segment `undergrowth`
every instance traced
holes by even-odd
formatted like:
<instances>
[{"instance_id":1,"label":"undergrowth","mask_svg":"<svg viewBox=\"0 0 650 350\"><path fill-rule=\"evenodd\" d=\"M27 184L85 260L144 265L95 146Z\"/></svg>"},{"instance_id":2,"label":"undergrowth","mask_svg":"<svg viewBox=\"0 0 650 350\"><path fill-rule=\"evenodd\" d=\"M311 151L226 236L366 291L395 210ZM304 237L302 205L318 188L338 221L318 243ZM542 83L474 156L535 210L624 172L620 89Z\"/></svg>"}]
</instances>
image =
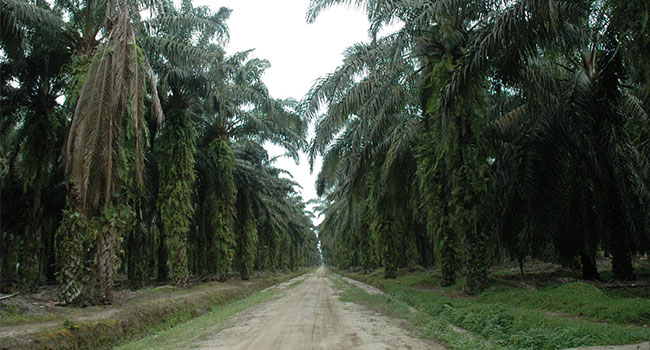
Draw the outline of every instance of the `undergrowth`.
<instances>
[{"instance_id":1,"label":"undergrowth","mask_svg":"<svg viewBox=\"0 0 650 350\"><path fill-rule=\"evenodd\" d=\"M363 290L351 292L355 288L348 288L344 296L350 300L367 304L375 308L405 310L400 304L409 306L419 311L411 316L409 312L399 311L399 316L409 320L420 330L422 337L443 340L451 349L559 349L582 346L636 343L650 339L649 319L650 311L650 301L635 297L629 298L610 295L596 287L583 282L551 285L544 289L536 291L497 284L476 297L468 297L460 293L459 287L439 288L439 276L430 271L412 273L403 275L394 280L385 280L381 271L376 271L370 274L342 273L347 276L370 284L383 290L386 294L382 296L363 295ZM468 331L464 333L458 329L454 330L452 324Z\"/></svg>"},{"instance_id":2,"label":"undergrowth","mask_svg":"<svg viewBox=\"0 0 650 350\"><path fill-rule=\"evenodd\" d=\"M269 288L264 290L254 293L242 299L222 305L214 307L210 312L206 314L183 323L178 323L164 327L139 340L121 345L115 350L127 350L156 349L158 350L188 348L192 347L212 337L226 326L223 321L233 315L263 302L276 298L279 294L278 290L273 288ZM286 289L291 289L304 281L304 277L290 282L286 285Z\"/></svg>"},{"instance_id":3,"label":"undergrowth","mask_svg":"<svg viewBox=\"0 0 650 350\"><path fill-rule=\"evenodd\" d=\"M207 339L211 335L213 335L222 329L221 322L231 316L250 307L273 298L277 295L276 291L270 290L265 292L259 292L231 303L215 308L209 313L203 316L175 325L170 325L165 327L161 330L137 341L125 344L116 348L116 350L120 350L159 349L157 350L186 348L188 344L200 342Z\"/></svg>"},{"instance_id":4,"label":"undergrowth","mask_svg":"<svg viewBox=\"0 0 650 350\"><path fill-rule=\"evenodd\" d=\"M160 288L144 292L134 300L127 301L124 308L111 317L97 321L80 321L72 317L60 322L58 329L39 333L0 339L0 349L108 349L123 341L138 339L145 335L164 330L211 312L216 306L223 305L250 295L256 291L267 288L307 272L306 269L297 272L269 275L243 283L238 283L236 287L224 289L218 288L219 284L211 283L194 286L190 291L173 288ZM218 287L213 289L210 285Z\"/></svg>"},{"instance_id":5,"label":"undergrowth","mask_svg":"<svg viewBox=\"0 0 650 350\"><path fill-rule=\"evenodd\" d=\"M18 325L30 322L44 322L54 320L55 316L49 313L45 314L41 314L33 315L26 314L18 307L14 305L10 305L3 308L0 312L0 326L7 326Z\"/></svg>"}]
</instances>

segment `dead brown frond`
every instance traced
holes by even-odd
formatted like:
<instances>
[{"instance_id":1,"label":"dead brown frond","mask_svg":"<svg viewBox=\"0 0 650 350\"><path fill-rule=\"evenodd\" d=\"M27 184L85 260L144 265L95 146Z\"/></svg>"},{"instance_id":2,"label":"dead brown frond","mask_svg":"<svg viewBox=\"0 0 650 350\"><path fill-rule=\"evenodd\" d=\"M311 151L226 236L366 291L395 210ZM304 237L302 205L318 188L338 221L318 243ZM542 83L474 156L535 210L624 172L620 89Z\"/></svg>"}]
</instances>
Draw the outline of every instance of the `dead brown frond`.
<instances>
[{"instance_id":1,"label":"dead brown frond","mask_svg":"<svg viewBox=\"0 0 650 350\"><path fill-rule=\"evenodd\" d=\"M65 146L66 170L80 193L80 208L85 211L89 203L94 207L99 206L101 199L107 205L112 195L118 188L120 182L118 171L123 165L122 144L124 140L124 128L129 122L135 138L135 171L138 183L142 185L143 143L142 139L145 128L144 109L144 97L147 91L147 77L154 79L136 40L135 32L130 16L130 7L122 2L117 8L114 23L106 44L98 48L90 68L74 113ZM152 108L158 119L162 121L162 113L156 90L154 81L150 81L153 98Z\"/></svg>"}]
</instances>

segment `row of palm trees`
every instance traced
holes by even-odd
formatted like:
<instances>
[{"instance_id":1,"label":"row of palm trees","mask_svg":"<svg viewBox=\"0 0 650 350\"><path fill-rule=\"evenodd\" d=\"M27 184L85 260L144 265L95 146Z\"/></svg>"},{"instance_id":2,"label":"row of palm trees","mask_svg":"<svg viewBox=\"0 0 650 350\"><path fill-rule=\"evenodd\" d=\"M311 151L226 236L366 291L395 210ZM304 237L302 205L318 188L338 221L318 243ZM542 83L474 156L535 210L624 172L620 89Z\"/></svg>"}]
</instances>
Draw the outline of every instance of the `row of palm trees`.
<instances>
[{"instance_id":1,"label":"row of palm trees","mask_svg":"<svg viewBox=\"0 0 650 350\"><path fill-rule=\"evenodd\" d=\"M0 122L2 174L1 192L0 289L19 288L30 292L40 286L42 274L58 285L59 299L65 303L109 303L117 274L124 270L132 287L141 287L148 278L171 279L176 286L187 287L192 275L223 280L230 278L234 268L244 280L255 270L291 269L320 262L313 226L294 183L282 170L275 168L263 146L267 141L282 146L294 159L306 143L307 123L298 112L297 101L274 99L260 78L270 63L252 57L250 51L227 55L224 49L228 39L228 8L213 12L208 7L194 7L191 2L119 0L61 0L54 1L0 0L0 60L2 109Z\"/></svg>"},{"instance_id":2,"label":"row of palm trees","mask_svg":"<svg viewBox=\"0 0 650 350\"><path fill-rule=\"evenodd\" d=\"M595 259L602 250L611 256L614 279L634 279L633 259L650 251L650 155L649 148L650 66L645 58L650 52L649 6L646 1L598 0L425 0L361 1L344 2L364 9L368 15L371 40L348 48L343 64L315 84L305 98L305 112L316 121L316 133L309 146L312 161L322 154L324 161L316 186L324 197L320 210L325 217L319 228L324 261L341 267L360 266L367 270L382 265L387 277L394 277L399 266L438 264L444 285L452 285L461 271L466 277L465 291L474 294L487 286L489 266L506 255L522 262L529 256L581 266L585 279L600 279ZM312 0L307 17L313 21L322 10L342 2L334 0ZM377 35L389 25L400 28L387 35Z\"/></svg>"}]
</instances>

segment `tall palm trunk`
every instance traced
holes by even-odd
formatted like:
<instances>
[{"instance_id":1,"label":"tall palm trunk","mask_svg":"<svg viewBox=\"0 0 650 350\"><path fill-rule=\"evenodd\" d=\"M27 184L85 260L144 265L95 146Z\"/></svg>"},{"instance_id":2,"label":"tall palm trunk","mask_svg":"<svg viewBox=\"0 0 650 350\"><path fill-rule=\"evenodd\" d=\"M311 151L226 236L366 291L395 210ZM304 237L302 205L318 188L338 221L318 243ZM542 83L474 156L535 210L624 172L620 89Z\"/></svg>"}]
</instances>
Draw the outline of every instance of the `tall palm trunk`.
<instances>
[{"instance_id":1,"label":"tall palm trunk","mask_svg":"<svg viewBox=\"0 0 650 350\"><path fill-rule=\"evenodd\" d=\"M452 201L457 202L462 210L458 212L462 233L464 237L465 253L465 273L467 279L465 289L467 293L474 294L486 288L488 280L488 251L487 251L489 224L483 220L488 208L482 204L487 200L485 177L486 157L480 157L486 150L481 151L476 138L477 130L474 130L474 123L468 119L472 112L463 111L457 116L456 131L458 153L455 166L452 172L459 175L457 181L452 187ZM455 191L458 187L461 191Z\"/></svg>"},{"instance_id":2,"label":"tall palm trunk","mask_svg":"<svg viewBox=\"0 0 650 350\"><path fill-rule=\"evenodd\" d=\"M71 185L68 192L69 193L65 210L63 211L62 220L56 235L56 260L58 264L59 277L58 290L58 300L66 304L85 302L83 294L88 287L88 278L86 274L88 267L88 251L91 245L90 230L86 217L81 213L77 211L76 199L74 195L74 186Z\"/></svg>"},{"instance_id":3,"label":"tall palm trunk","mask_svg":"<svg viewBox=\"0 0 650 350\"><path fill-rule=\"evenodd\" d=\"M209 179L210 183L208 187L209 219L208 218L209 228L213 232L214 236L212 250L212 258L218 275L221 280L226 280L230 278L237 242L237 238L234 229L234 221L236 212L237 189L234 178L235 164L235 157L230 145L226 139L222 138L213 141L210 146L216 163L219 179Z\"/></svg>"},{"instance_id":4,"label":"tall palm trunk","mask_svg":"<svg viewBox=\"0 0 650 350\"><path fill-rule=\"evenodd\" d=\"M99 229L96 245L96 251L93 272L93 284L92 299L93 303L97 302L102 303L110 303L112 294L112 289L114 282L114 278L118 268L119 260L117 256L119 249L119 238L120 234L118 226L114 225L104 225Z\"/></svg>"},{"instance_id":5,"label":"tall palm trunk","mask_svg":"<svg viewBox=\"0 0 650 350\"><path fill-rule=\"evenodd\" d=\"M614 185L610 185L610 190L606 212L606 221L609 237L609 247L612 258L612 270L615 280L626 281L635 279L634 268L632 262L632 252L629 233L625 231L624 219L622 211L623 207L617 190Z\"/></svg>"},{"instance_id":6,"label":"tall palm trunk","mask_svg":"<svg viewBox=\"0 0 650 350\"><path fill-rule=\"evenodd\" d=\"M157 254L156 258L157 264L157 280L162 283L168 279L168 272L167 268L168 258L168 251L166 243L167 241L164 229L164 225L161 223L158 231L157 250L156 248Z\"/></svg>"},{"instance_id":7,"label":"tall palm trunk","mask_svg":"<svg viewBox=\"0 0 650 350\"><path fill-rule=\"evenodd\" d=\"M281 252L280 251L280 240L279 233L274 230L270 233L269 252L269 269L274 273L278 267L280 259Z\"/></svg>"},{"instance_id":8,"label":"tall palm trunk","mask_svg":"<svg viewBox=\"0 0 650 350\"><path fill-rule=\"evenodd\" d=\"M593 252L583 252L580 257L581 259L582 271L582 275L583 279L587 280L596 281L600 280L600 276L598 272L595 257L595 251Z\"/></svg>"},{"instance_id":9,"label":"tall palm trunk","mask_svg":"<svg viewBox=\"0 0 650 350\"><path fill-rule=\"evenodd\" d=\"M192 196L195 180L194 168L196 148L195 143L196 134L194 128L189 119L189 112L182 110L173 110L168 113L168 118L159 143L163 150L162 158L159 164L160 180L160 212L166 244L169 253L167 265L175 285L185 287L189 284L189 277L187 247L188 234L191 226L194 209L192 202Z\"/></svg>"},{"instance_id":10,"label":"tall palm trunk","mask_svg":"<svg viewBox=\"0 0 650 350\"><path fill-rule=\"evenodd\" d=\"M402 226L397 215L397 207L405 203L395 203L394 199L390 198L383 193L378 184L375 184L371 190L371 209L374 215L371 227L374 236L379 245L381 258L384 269L384 278L396 278L399 261L399 255L400 243L399 236L401 233Z\"/></svg>"},{"instance_id":11,"label":"tall palm trunk","mask_svg":"<svg viewBox=\"0 0 650 350\"><path fill-rule=\"evenodd\" d=\"M250 194L247 190L239 191L238 200L238 211L237 216L238 228L236 257L237 255L237 263L240 274L241 280L249 280L255 259L258 238L257 233L257 224L251 207L249 198Z\"/></svg>"},{"instance_id":12,"label":"tall palm trunk","mask_svg":"<svg viewBox=\"0 0 650 350\"><path fill-rule=\"evenodd\" d=\"M106 44L97 49L85 78L65 144L66 171L70 176L75 198L71 203L73 208L88 216L89 231L85 235L91 236L94 255L87 297L90 302L108 301L117 266L121 232L129 223L121 210L131 211L122 200L121 205L116 205L116 199L124 189L125 177L120 170L134 169L137 184L142 185L143 150L142 138L146 127L144 121L144 102L146 69L142 52L136 41L136 31L132 22L131 7L127 1L110 2L107 12L110 31ZM66 254L79 252L75 246L76 232L64 227L61 232ZM76 287L71 290L64 285L62 298L67 302L71 297L77 298ZM155 91L151 110L161 121L162 115ZM76 275L78 271L73 265L67 269L75 283L81 283ZM80 259L75 256L67 256L64 266ZM127 140L132 144L131 153L123 151ZM130 125L129 134L123 131ZM83 260L78 262L83 266Z\"/></svg>"},{"instance_id":13,"label":"tall palm trunk","mask_svg":"<svg viewBox=\"0 0 650 350\"><path fill-rule=\"evenodd\" d=\"M603 181L601 185L602 193L606 200L605 205L605 222L609 237L610 251L612 255L612 268L615 278L619 280L631 280L635 279L632 261L633 249L632 242L633 228L626 224L626 213L625 198L630 199L628 185L626 164L620 153L630 138L625 131L623 119L618 115L617 109L614 103L621 98L621 81L624 75L623 57L620 48L618 39L611 33L607 33L604 42L605 48L596 65L599 69L592 79L594 83L593 99L596 103L591 106L594 125L597 159L601 167Z\"/></svg>"},{"instance_id":14,"label":"tall palm trunk","mask_svg":"<svg viewBox=\"0 0 650 350\"><path fill-rule=\"evenodd\" d=\"M30 220L25 237L24 250L24 254L21 266L22 289L27 292L31 292L35 291L40 283L40 250L42 226L43 209L41 206L41 201L42 187L39 181L34 184L32 206L30 213L29 220Z\"/></svg>"},{"instance_id":15,"label":"tall palm trunk","mask_svg":"<svg viewBox=\"0 0 650 350\"><path fill-rule=\"evenodd\" d=\"M209 219L207 212L208 205L205 191L199 190L202 192L197 195L198 203L197 202L198 217L195 219L198 220L196 234L196 248L197 272L202 275L205 275L209 273L216 273L216 266L210 263L210 254L212 251L213 239L214 237L210 235L207 227L207 223Z\"/></svg>"},{"instance_id":16,"label":"tall palm trunk","mask_svg":"<svg viewBox=\"0 0 650 350\"><path fill-rule=\"evenodd\" d=\"M362 221L359 233L361 242L358 248L359 250L359 258L361 267L365 271L370 271L376 266L374 254L375 248L375 241L372 236L369 225L366 221L365 215L362 215Z\"/></svg>"},{"instance_id":17,"label":"tall palm trunk","mask_svg":"<svg viewBox=\"0 0 650 350\"><path fill-rule=\"evenodd\" d=\"M146 257L145 232L143 220L144 215L143 210L143 202L142 198L136 199L136 213L135 224L133 228L129 230L127 238L127 245L126 254L129 284L134 290L142 287L146 273Z\"/></svg>"}]
</instances>

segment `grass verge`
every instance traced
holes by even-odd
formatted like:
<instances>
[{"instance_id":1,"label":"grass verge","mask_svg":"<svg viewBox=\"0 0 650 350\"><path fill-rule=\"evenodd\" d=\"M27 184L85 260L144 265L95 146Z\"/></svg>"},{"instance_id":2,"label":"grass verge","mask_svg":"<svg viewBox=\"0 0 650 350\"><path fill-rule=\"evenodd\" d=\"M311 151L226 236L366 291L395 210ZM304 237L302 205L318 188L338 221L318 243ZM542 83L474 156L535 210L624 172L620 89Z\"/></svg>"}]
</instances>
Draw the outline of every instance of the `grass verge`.
<instances>
[{"instance_id":1,"label":"grass verge","mask_svg":"<svg viewBox=\"0 0 650 350\"><path fill-rule=\"evenodd\" d=\"M216 282L193 286L190 290L178 290L174 288L163 291L142 291L146 295L137 302L127 302L109 317L94 321L82 321L70 319L60 322L56 329L0 339L0 350L9 349L108 349L120 343L130 340L134 340L150 333L163 330L210 312L216 307L248 296L256 292L291 279L307 272L307 270L283 274L267 274L256 277L246 283L238 282L224 289ZM151 293L156 294L164 293L165 298L152 298Z\"/></svg>"},{"instance_id":2,"label":"grass verge","mask_svg":"<svg viewBox=\"0 0 650 350\"><path fill-rule=\"evenodd\" d=\"M18 325L31 322L43 322L55 320L56 316L51 314L35 315L27 315L21 312L21 310L16 306L12 305L4 308L0 313L0 326L11 326Z\"/></svg>"},{"instance_id":3,"label":"grass verge","mask_svg":"<svg viewBox=\"0 0 650 350\"><path fill-rule=\"evenodd\" d=\"M188 348L208 339L226 327L223 321L233 315L263 302L276 298L280 292L276 290L271 289L257 292L242 299L214 308L207 314L172 327L147 336L139 340L125 344L115 348L117 350L143 350L147 349L170 350ZM289 284L286 288L292 288L304 280L300 279Z\"/></svg>"},{"instance_id":4,"label":"grass verge","mask_svg":"<svg viewBox=\"0 0 650 350\"><path fill-rule=\"evenodd\" d=\"M421 337L442 340L452 349L560 349L583 346L638 343L650 339L650 329L642 326L648 323L647 312L650 301L637 298L622 298L606 295L596 287L580 282L551 286L544 290L535 291L498 285L475 297L467 297L459 294L456 288L441 288L434 282L440 277L429 271L403 275L394 280L383 280L381 270L368 275L336 271L343 275L370 284L382 290L387 294L378 296L364 295L363 290L346 292L345 297L372 307L386 310L393 309L402 317L410 321L419 330ZM409 312L409 306L418 312Z\"/></svg>"}]
</instances>

